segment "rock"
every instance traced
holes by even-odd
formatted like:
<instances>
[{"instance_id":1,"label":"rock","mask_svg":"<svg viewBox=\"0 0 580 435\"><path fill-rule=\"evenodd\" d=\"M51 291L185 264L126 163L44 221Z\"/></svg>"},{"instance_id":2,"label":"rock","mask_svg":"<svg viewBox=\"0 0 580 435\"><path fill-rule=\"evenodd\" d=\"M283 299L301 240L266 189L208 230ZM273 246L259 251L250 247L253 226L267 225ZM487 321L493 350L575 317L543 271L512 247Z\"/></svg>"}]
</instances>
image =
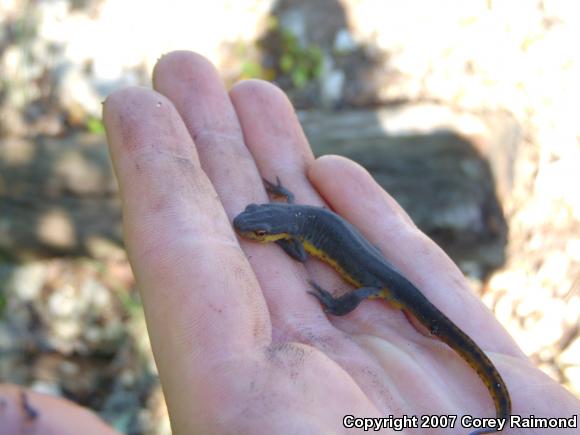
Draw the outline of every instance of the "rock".
<instances>
[{"instance_id":1,"label":"rock","mask_svg":"<svg viewBox=\"0 0 580 435\"><path fill-rule=\"evenodd\" d=\"M484 117L455 111L445 107L432 104L337 112L312 111L299 113L302 123L316 154L333 153L345 155L367 167L375 177L407 210L419 226L445 248L457 261L480 265L479 276L502 263L506 230L497 191L510 192L513 156L519 143L518 125L510 118L502 114L489 114ZM0 191L0 202L4 212L0 214L0 250L17 257L36 252L47 254L99 254L107 256L121 244L121 210L106 145L100 136L78 135L61 140L40 138L32 146L25 141L12 146L12 152L0 152L0 186L10 181L11 192ZM32 155L20 163L17 171L9 161L19 154L18 147Z\"/></svg>"},{"instance_id":2,"label":"rock","mask_svg":"<svg viewBox=\"0 0 580 435\"><path fill-rule=\"evenodd\" d=\"M24 301L33 301L39 297L46 278L47 270L46 265L42 262L30 262L19 265L8 263L4 264L0 264L0 277L5 275L6 279L4 283L7 292Z\"/></svg>"}]
</instances>

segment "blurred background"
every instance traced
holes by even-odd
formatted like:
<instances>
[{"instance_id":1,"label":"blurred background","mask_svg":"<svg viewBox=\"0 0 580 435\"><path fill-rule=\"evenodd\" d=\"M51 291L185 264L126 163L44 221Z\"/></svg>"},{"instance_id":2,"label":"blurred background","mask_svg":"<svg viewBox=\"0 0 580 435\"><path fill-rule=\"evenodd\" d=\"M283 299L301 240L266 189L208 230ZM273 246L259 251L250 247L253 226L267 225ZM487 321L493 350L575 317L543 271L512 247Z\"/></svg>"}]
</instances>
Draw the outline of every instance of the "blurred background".
<instances>
[{"instance_id":1,"label":"blurred background","mask_svg":"<svg viewBox=\"0 0 580 435\"><path fill-rule=\"evenodd\" d=\"M580 396L580 194L580 56L575 41L580 41L580 5L566 0L493 1L289 0L142 1L132 0L0 0L0 380L63 396L95 410L114 427L127 434L170 434L169 424L150 349L138 295L122 244L120 207L101 120L101 103L110 92L128 85L150 86L151 69L161 55L175 49L197 50L215 63L228 86L250 76L275 82L290 95L316 154L339 153L361 162L396 197L422 229L446 250L468 277L474 289L539 368Z\"/></svg>"}]
</instances>

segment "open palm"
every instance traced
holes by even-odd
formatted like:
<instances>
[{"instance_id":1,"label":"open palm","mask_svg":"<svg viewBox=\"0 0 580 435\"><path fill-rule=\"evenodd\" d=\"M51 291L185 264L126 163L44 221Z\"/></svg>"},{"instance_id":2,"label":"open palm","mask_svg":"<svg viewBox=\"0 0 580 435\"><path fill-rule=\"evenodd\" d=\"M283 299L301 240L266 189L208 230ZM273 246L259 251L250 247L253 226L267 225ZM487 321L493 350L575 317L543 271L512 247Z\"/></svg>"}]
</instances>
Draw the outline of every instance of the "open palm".
<instances>
[{"instance_id":1,"label":"open palm","mask_svg":"<svg viewBox=\"0 0 580 435\"><path fill-rule=\"evenodd\" d=\"M343 416L367 417L416 416L419 426L428 415L494 417L495 413L489 394L473 370L444 344L419 331L401 312L380 301L364 301L351 315L329 318L308 291L310 279L337 293L349 288L328 266L312 259L304 265L294 261L276 246L237 239L230 222L247 204L268 202L261 178L280 179L296 194L296 202L328 206L358 227L407 278L486 351L504 378L512 396L514 414L567 417L578 412L579 402L530 363L487 309L472 295L460 272L443 252L414 226L402 209L377 185L363 168L343 158L329 156L315 160L288 100L278 88L261 81L244 81L227 93L212 65L199 55L177 51L160 59L154 74L155 91L135 88L119 91L106 101L104 115L112 156L123 199L126 244L142 296L151 339L175 434L327 434L354 433L343 425ZM434 429L432 433L467 433L458 419L453 428ZM408 433L423 433L426 429L409 429ZM434 418L427 423L450 423Z\"/></svg>"}]
</instances>

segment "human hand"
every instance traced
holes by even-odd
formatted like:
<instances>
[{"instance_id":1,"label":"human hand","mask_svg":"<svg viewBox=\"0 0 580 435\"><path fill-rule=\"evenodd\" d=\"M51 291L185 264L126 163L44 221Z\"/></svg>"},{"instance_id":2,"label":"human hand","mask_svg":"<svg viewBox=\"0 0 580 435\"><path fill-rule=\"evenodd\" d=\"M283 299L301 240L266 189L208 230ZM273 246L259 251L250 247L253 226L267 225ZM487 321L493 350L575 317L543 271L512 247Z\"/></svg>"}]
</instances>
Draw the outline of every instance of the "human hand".
<instances>
[{"instance_id":1,"label":"human hand","mask_svg":"<svg viewBox=\"0 0 580 435\"><path fill-rule=\"evenodd\" d=\"M414 226L402 209L359 166L343 158L327 156L315 160L288 100L278 88L260 81L241 82L227 94L214 68L203 57L185 52L174 52L160 59L154 73L154 91L134 88L114 93L104 104L104 121L123 202L125 241L143 301L152 346L175 433L305 434L348 433L342 422L345 415L360 417L411 416L447 415L496 416L487 391L473 370L447 346L418 332L400 312L379 301L365 301L347 317L326 317L316 299L307 293L310 278L328 289L346 289L344 282L328 267L313 260L302 266L274 245L262 245L236 238L230 221L250 203L268 202L261 180L280 178L301 203L329 206L359 228L370 241L437 306L484 349L505 379L512 397L514 414L570 418L580 407L579 401L532 365L490 313L470 291L461 273L441 250ZM454 430L440 429L445 433L470 433L456 421Z\"/></svg>"}]
</instances>

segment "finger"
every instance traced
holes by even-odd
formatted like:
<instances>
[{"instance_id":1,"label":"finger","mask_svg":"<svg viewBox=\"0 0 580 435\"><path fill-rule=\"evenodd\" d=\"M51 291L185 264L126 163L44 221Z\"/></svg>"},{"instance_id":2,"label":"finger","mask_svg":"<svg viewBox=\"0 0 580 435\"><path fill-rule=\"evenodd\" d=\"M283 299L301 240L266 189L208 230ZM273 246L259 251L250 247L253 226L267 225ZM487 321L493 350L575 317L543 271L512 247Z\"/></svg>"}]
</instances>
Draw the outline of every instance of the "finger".
<instances>
[{"instance_id":1,"label":"finger","mask_svg":"<svg viewBox=\"0 0 580 435\"><path fill-rule=\"evenodd\" d=\"M231 220L250 203L264 203L269 201L253 157L244 144L244 136L253 132L241 129L238 119L243 117L245 111L253 108L244 106L234 107L215 68L202 56L188 52L176 52L162 58L155 69L154 80L156 88L174 102L195 141L203 167L213 183ZM241 243L255 271L267 301L275 332L287 328L286 318L301 319L302 307L293 303L296 288L300 288L303 282L301 274L302 266L292 261L276 245L262 245L242 239ZM287 337L288 331L281 335Z\"/></svg>"},{"instance_id":2,"label":"finger","mask_svg":"<svg viewBox=\"0 0 580 435\"><path fill-rule=\"evenodd\" d=\"M0 384L0 435L7 435L32 433L72 435L79 433L79 428L83 428L81 433L89 435L114 435L119 433L108 426L92 412L64 399L42 394L13 385Z\"/></svg>"},{"instance_id":3,"label":"finger","mask_svg":"<svg viewBox=\"0 0 580 435\"><path fill-rule=\"evenodd\" d=\"M162 95L145 89L133 88L114 93L104 104L104 118L112 159L119 183L123 205L125 241L142 297L152 345L168 399L175 411L183 408L183 414L191 415L190 405L207 382L207 373L219 362L264 346L271 339L268 313L254 276L238 244L227 217L210 182L201 168L191 138L173 105ZM190 389L183 388L185 379L189 385Z\"/></svg>"},{"instance_id":4,"label":"finger","mask_svg":"<svg viewBox=\"0 0 580 435\"><path fill-rule=\"evenodd\" d=\"M266 179L275 180L277 176L282 180L283 184L297 195L296 199L297 203L312 203L323 204L306 177L306 171L308 167L314 160L314 156L291 104L286 95L277 87L267 82L256 80L248 80L236 84L230 92L231 98L239 117L247 147L253 155L260 172Z\"/></svg>"},{"instance_id":5,"label":"finger","mask_svg":"<svg viewBox=\"0 0 580 435\"><path fill-rule=\"evenodd\" d=\"M253 156L260 172L266 179L275 180L278 176L285 186L296 195L296 203L303 204L324 205L306 177L306 170L314 160L313 154L290 102L284 93L274 85L259 80L249 80L237 84L230 92L232 101L238 113L247 146ZM326 317L321 315L321 307L307 291L313 289L302 279L300 285L292 288L278 299L282 309L277 311L281 316L286 316L289 323L313 322L319 326L321 322L326 323ZM348 285L329 267L318 262L309 260L306 264L309 276L316 282L329 289L345 289ZM298 312L303 314L299 317L295 317ZM287 279L280 275L277 279Z\"/></svg>"},{"instance_id":6,"label":"finger","mask_svg":"<svg viewBox=\"0 0 580 435\"><path fill-rule=\"evenodd\" d=\"M153 80L155 89L170 99L181 116L197 148L202 167L214 186L231 219L245 207L249 201L266 202L267 198L252 157L245 147L243 141L243 134L234 109L219 75L212 64L202 56L188 51L176 51L162 57L154 69Z\"/></svg>"},{"instance_id":7,"label":"finger","mask_svg":"<svg viewBox=\"0 0 580 435\"><path fill-rule=\"evenodd\" d=\"M336 156L325 156L318 159L311 167L309 174L310 180L333 209L355 225L372 243L377 244L387 259L410 280L442 311L484 348L519 356L523 355L511 338L485 307L471 291L461 272L439 247L412 224L406 213L399 206L372 178L369 173L360 166L348 159ZM352 203L352 197L357 199L356 208Z\"/></svg>"}]
</instances>

